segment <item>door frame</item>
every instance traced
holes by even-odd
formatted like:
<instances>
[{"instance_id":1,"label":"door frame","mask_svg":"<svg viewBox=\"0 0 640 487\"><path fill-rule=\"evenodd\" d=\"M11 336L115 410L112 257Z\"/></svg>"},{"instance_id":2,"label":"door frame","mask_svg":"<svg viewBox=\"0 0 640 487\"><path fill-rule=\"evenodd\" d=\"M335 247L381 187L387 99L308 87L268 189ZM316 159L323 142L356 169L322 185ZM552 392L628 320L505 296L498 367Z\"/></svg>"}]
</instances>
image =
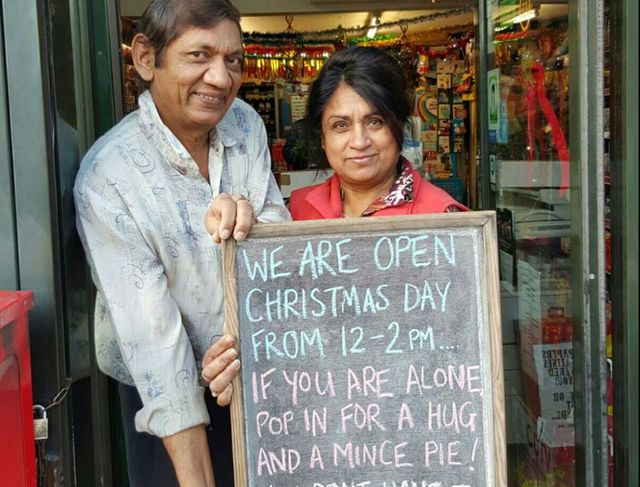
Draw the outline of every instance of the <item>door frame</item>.
<instances>
[{"instance_id":1,"label":"door frame","mask_svg":"<svg viewBox=\"0 0 640 487\"><path fill-rule=\"evenodd\" d=\"M613 212L611 223L612 245L612 269L615 275L612 285L614 422L614 478L617 485L639 485L638 458L639 428L637 410L639 398L638 387L639 356L638 253L638 162L639 158L638 143L638 79L639 38L637 24L639 9L637 0L611 0L611 12L611 74L610 114L611 134L611 189Z\"/></svg>"}]
</instances>

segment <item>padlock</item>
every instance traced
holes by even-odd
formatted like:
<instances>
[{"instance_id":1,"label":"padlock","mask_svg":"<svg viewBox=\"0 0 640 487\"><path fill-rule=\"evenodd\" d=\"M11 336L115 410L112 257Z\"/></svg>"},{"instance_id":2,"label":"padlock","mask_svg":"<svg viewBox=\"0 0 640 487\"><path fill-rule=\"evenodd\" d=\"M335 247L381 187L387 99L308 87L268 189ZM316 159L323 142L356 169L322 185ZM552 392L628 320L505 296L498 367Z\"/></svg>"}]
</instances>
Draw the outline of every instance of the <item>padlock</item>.
<instances>
[{"instance_id":1,"label":"padlock","mask_svg":"<svg viewBox=\"0 0 640 487\"><path fill-rule=\"evenodd\" d=\"M43 441L47 439L49 434L48 427L48 420L46 411L44 407L39 405L33 405L34 419L34 437L36 441Z\"/></svg>"}]
</instances>

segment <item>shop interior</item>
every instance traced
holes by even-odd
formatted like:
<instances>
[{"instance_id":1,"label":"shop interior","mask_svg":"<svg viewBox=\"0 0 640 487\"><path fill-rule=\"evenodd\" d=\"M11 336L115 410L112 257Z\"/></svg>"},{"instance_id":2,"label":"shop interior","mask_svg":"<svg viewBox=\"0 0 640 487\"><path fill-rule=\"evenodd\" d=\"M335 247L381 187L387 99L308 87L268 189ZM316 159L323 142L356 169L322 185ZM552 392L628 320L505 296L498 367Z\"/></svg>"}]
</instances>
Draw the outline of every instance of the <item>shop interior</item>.
<instances>
[{"instance_id":1,"label":"shop interior","mask_svg":"<svg viewBox=\"0 0 640 487\"><path fill-rule=\"evenodd\" d=\"M461 3L459 7L447 10L371 11L293 15L243 16L242 27L245 34L245 65L242 88L237 96L253 106L263 119L267 130L274 173L285 198L295 189L322 181L332 173L318 170L304 158L304 140L291 138L287 141L292 125L304 117L308 92L324 63L333 52L353 45L374 46L392 52L411 81L414 101L414 113L406 127L403 153L422 174L464 204L474 204L468 194L476 192L470 172L470 161L475 161L476 113L474 77L477 50L475 45L474 8ZM127 53L137 19L124 17L122 21L123 37L126 113L135 110L141 89Z\"/></svg>"}]
</instances>

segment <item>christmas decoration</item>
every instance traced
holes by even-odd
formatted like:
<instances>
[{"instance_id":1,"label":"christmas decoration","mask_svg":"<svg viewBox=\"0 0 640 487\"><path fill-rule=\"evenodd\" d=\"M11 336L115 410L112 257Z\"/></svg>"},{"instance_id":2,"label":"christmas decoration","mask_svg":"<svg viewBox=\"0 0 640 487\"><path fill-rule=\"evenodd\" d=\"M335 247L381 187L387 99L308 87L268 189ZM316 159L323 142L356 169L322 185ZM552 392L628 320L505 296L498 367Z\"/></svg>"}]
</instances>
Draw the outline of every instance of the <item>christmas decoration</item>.
<instances>
[{"instance_id":1,"label":"christmas decoration","mask_svg":"<svg viewBox=\"0 0 640 487\"><path fill-rule=\"evenodd\" d=\"M286 31L281 33L262 33L254 32L249 34L245 34L245 41L249 43L255 43L259 40L265 41L269 40L273 42L280 40L301 40L301 43L307 43L311 40L323 39L326 41L340 41L344 35L355 35L357 34L364 35L370 26L357 26L353 28L345 28L338 26L337 28L320 31L290 32ZM433 13L416 17L381 23L377 26L378 30L382 30L405 25L412 25L454 17L473 12L476 6L469 5L458 9Z\"/></svg>"}]
</instances>

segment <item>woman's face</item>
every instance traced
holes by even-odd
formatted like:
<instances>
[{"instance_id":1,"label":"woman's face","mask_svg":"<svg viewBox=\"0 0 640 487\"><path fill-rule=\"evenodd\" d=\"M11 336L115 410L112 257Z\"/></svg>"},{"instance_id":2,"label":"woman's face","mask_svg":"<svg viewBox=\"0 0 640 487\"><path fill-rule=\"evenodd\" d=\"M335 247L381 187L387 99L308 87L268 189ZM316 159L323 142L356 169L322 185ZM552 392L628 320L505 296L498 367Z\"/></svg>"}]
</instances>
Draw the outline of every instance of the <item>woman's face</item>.
<instances>
[{"instance_id":1,"label":"woman's face","mask_svg":"<svg viewBox=\"0 0 640 487\"><path fill-rule=\"evenodd\" d=\"M340 179L342 185L365 190L375 188L389 181L393 182L400 151L388 125L381 115L348 85L341 82L324 110L322 117L322 145L329 163Z\"/></svg>"}]
</instances>

